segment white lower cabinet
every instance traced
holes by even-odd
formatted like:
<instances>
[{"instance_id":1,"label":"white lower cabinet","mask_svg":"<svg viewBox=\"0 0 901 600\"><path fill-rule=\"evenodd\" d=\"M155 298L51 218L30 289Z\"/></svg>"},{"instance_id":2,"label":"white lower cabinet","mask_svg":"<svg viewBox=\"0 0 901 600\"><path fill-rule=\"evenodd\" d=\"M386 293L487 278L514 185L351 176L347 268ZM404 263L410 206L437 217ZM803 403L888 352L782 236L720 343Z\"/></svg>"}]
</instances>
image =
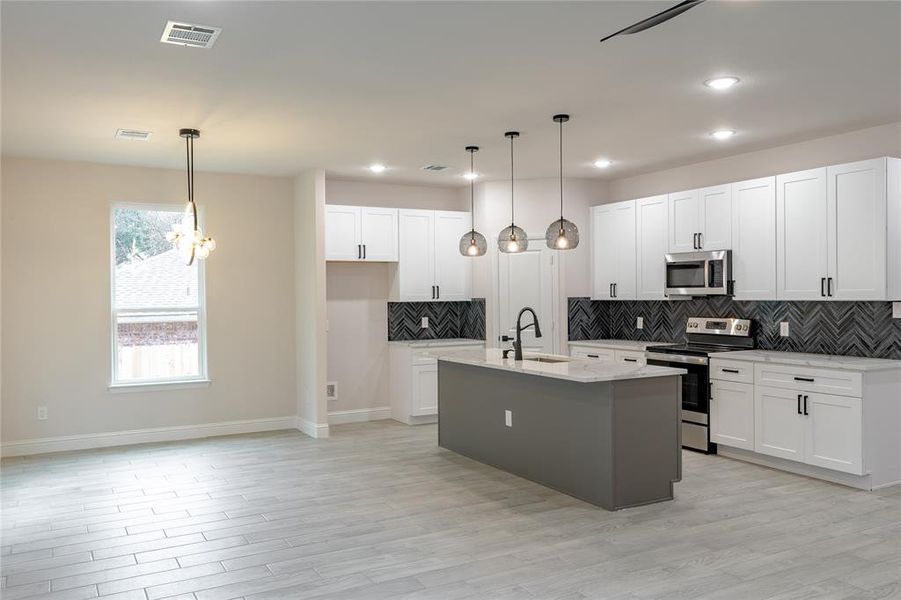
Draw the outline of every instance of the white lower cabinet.
<instances>
[{"instance_id":1,"label":"white lower cabinet","mask_svg":"<svg viewBox=\"0 0 901 600\"><path fill-rule=\"evenodd\" d=\"M805 420L801 410L802 394L792 390L763 387L761 386L756 389L754 396L755 409L754 414L755 439L754 446L755 451L767 455L797 461L804 462Z\"/></svg>"},{"instance_id":2,"label":"white lower cabinet","mask_svg":"<svg viewBox=\"0 0 901 600\"><path fill-rule=\"evenodd\" d=\"M451 347L455 350L472 350L484 348L484 343L480 341L465 342L455 341L450 343L439 340L426 341L396 342L389 343L389 389L392 419L408 424L434 423L437 419L438 411L438 361L429 353L441 347Z\"/></svg>"},{"instance_id":3,"label":"white lower cabinet","mask_svg":"<svg viewBox=\"0 0 901 600\"><path fill-rule=\"evenodd\" d=\"M713 380L710 407L710 437L712 442L748 450L754 450L755 442L754 388L753 384Z\"/></svg>"}]
</instances>

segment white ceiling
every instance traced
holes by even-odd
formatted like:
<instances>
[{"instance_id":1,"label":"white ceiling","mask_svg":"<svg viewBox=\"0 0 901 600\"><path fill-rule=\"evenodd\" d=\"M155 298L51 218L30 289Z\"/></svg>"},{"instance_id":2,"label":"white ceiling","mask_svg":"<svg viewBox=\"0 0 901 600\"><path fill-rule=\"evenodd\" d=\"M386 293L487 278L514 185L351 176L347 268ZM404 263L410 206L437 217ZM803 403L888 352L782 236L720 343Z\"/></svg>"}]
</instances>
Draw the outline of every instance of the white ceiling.
<instances>
[{"instance_id":1,"label":"white ceiling","mask_svg":"<svg viewBox=\"0 0 901 600\"><path fill-rule=\"evenodd\" d=\"M566 175L618 177L901 119L901 2L711 0L652 30L598 44L599 38L677 2L662 2L38 2L2 2L2 149L4 154L181 168L184 150L176 129L195 126L203 132L196 146L197 169L291 175L309 167L323 167L333 176L462 186L467 144L481 145L476 168L489 179L508 178L507 128L523 131L517 146L517 175L523 178L556 176L557 129L550 116L565 111L573 116L566 129ZM223 27L223 32L212 50L179 47L158 42L168 19ZM741 84L727 93L711 92L701 84L706 78L724 74L738 75ZM117 128L151 129L154 138L148 143L113 140ZM736 128L738 135L726 142L713 141L706 134L720 127ZM454 172L429 175L418 168L431 162L454 166ZM602 172L590 165L600 155L616 160L615 167ZM390 167L382 176L370 175L365 166L378 160Z\"/></svg>"}]
</instances>

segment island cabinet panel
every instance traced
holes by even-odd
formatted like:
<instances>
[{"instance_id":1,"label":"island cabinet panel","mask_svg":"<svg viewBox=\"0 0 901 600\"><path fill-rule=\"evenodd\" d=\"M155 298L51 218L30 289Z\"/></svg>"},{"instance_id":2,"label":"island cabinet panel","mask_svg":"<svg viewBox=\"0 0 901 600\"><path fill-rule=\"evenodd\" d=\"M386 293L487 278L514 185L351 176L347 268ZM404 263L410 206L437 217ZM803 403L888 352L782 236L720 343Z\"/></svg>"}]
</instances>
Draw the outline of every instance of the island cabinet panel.
<instances>
[{"instance_id":1,"label":"island cabinet panel","mask_svg":"<svg viewBox=\"0 0 901 600\"><path fill-rule=\"evenodd\" d=\"M439 360L439 446L515 474L610 510L673 499L673 483L681 479L681 446L680 431L681 383L678 375L587 383Z\"/></svg>"}]
</instances>

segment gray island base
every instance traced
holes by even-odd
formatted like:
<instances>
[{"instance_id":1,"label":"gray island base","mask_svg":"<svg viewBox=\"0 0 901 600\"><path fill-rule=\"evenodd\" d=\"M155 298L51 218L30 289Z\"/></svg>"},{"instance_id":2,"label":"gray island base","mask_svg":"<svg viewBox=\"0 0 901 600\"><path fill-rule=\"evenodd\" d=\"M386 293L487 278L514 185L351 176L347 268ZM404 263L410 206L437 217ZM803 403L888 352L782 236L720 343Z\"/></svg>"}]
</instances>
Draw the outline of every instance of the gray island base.
<instances>
[{"instance_id":1,"label":"gray island base","mask_svg":"<svg viewBox=\"0 0 901 600\"><path fill-rule=\"evenodd\" d=\"M606 381L578 381L556 376L471 364L439 357L438 383L439 417L439 446L546 486L608 510L615 510L673 499L673 484L681 479L681 370L669 369L673 374L625 378L621 375Z\"/></svg>"}]
</instances>

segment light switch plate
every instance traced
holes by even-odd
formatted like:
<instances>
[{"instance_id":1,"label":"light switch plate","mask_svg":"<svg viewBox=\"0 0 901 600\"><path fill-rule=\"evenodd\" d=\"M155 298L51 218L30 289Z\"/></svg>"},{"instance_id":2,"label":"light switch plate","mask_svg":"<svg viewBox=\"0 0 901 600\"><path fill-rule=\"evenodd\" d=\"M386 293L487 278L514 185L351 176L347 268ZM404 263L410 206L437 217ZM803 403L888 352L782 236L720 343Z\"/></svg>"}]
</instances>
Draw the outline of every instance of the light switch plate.
<instances>
[{"instance_id":1,"label":"light switch plate","mask_svg":"<svg viewBox=\"0 0 901 600\"><path fill-rule=\"evenodd\" d=\"M505 410L505 425L508 427L512 427L512 411L510 410Z\"/></svg>"},{"instance_id":2,"label":"light switch plate","mask_svg":"<svg viewBox=\"0 0 901 600\"><path fill-rule=\"evenodd\" d=\"M789 332L789 322L785 321L781 322L780 323L780 336L785 337L789 337L790 333Z\"/></svg>"},{"instance_id":3,"label":"light switch plate","mask_svg":"<svg viewBox=\"0 0 901 600\"><path fill-rule=\"evenodd\" d=\"M636 320L636 328L641 330L642 328L643 330L643 317L638 316Z\"/></svg>"},{"instance_id":4,"label":"light switch plate","mask_svg":"<svg viewBox=\"0 0 901 600\"><path fill-rule=\"evenodd\" d=\"M426 329L424 328L429 328L429 318L425 316L421 318L421 328Z\"/></svg>"},{"instance_id":5,"label":"light switch plate","mask_svg":"<svg viewBox=\"0 0 901 600\"><path fill-rule=\"evenodd\" d=\"M893 318L897 319L901 319L901 302L893 302L892 306L893 308Z\"/></svg>"},{"instance_id":6,"label":"light switch plate","mask_svg":"<svg viewBox=\"0 0 901 600\"><path fill-rule=\"evenodd\" d=\"M47 420L48 416L47 406L38 406L37 409L37 419L40 420Z\"/></svg>"}]
</instances>

